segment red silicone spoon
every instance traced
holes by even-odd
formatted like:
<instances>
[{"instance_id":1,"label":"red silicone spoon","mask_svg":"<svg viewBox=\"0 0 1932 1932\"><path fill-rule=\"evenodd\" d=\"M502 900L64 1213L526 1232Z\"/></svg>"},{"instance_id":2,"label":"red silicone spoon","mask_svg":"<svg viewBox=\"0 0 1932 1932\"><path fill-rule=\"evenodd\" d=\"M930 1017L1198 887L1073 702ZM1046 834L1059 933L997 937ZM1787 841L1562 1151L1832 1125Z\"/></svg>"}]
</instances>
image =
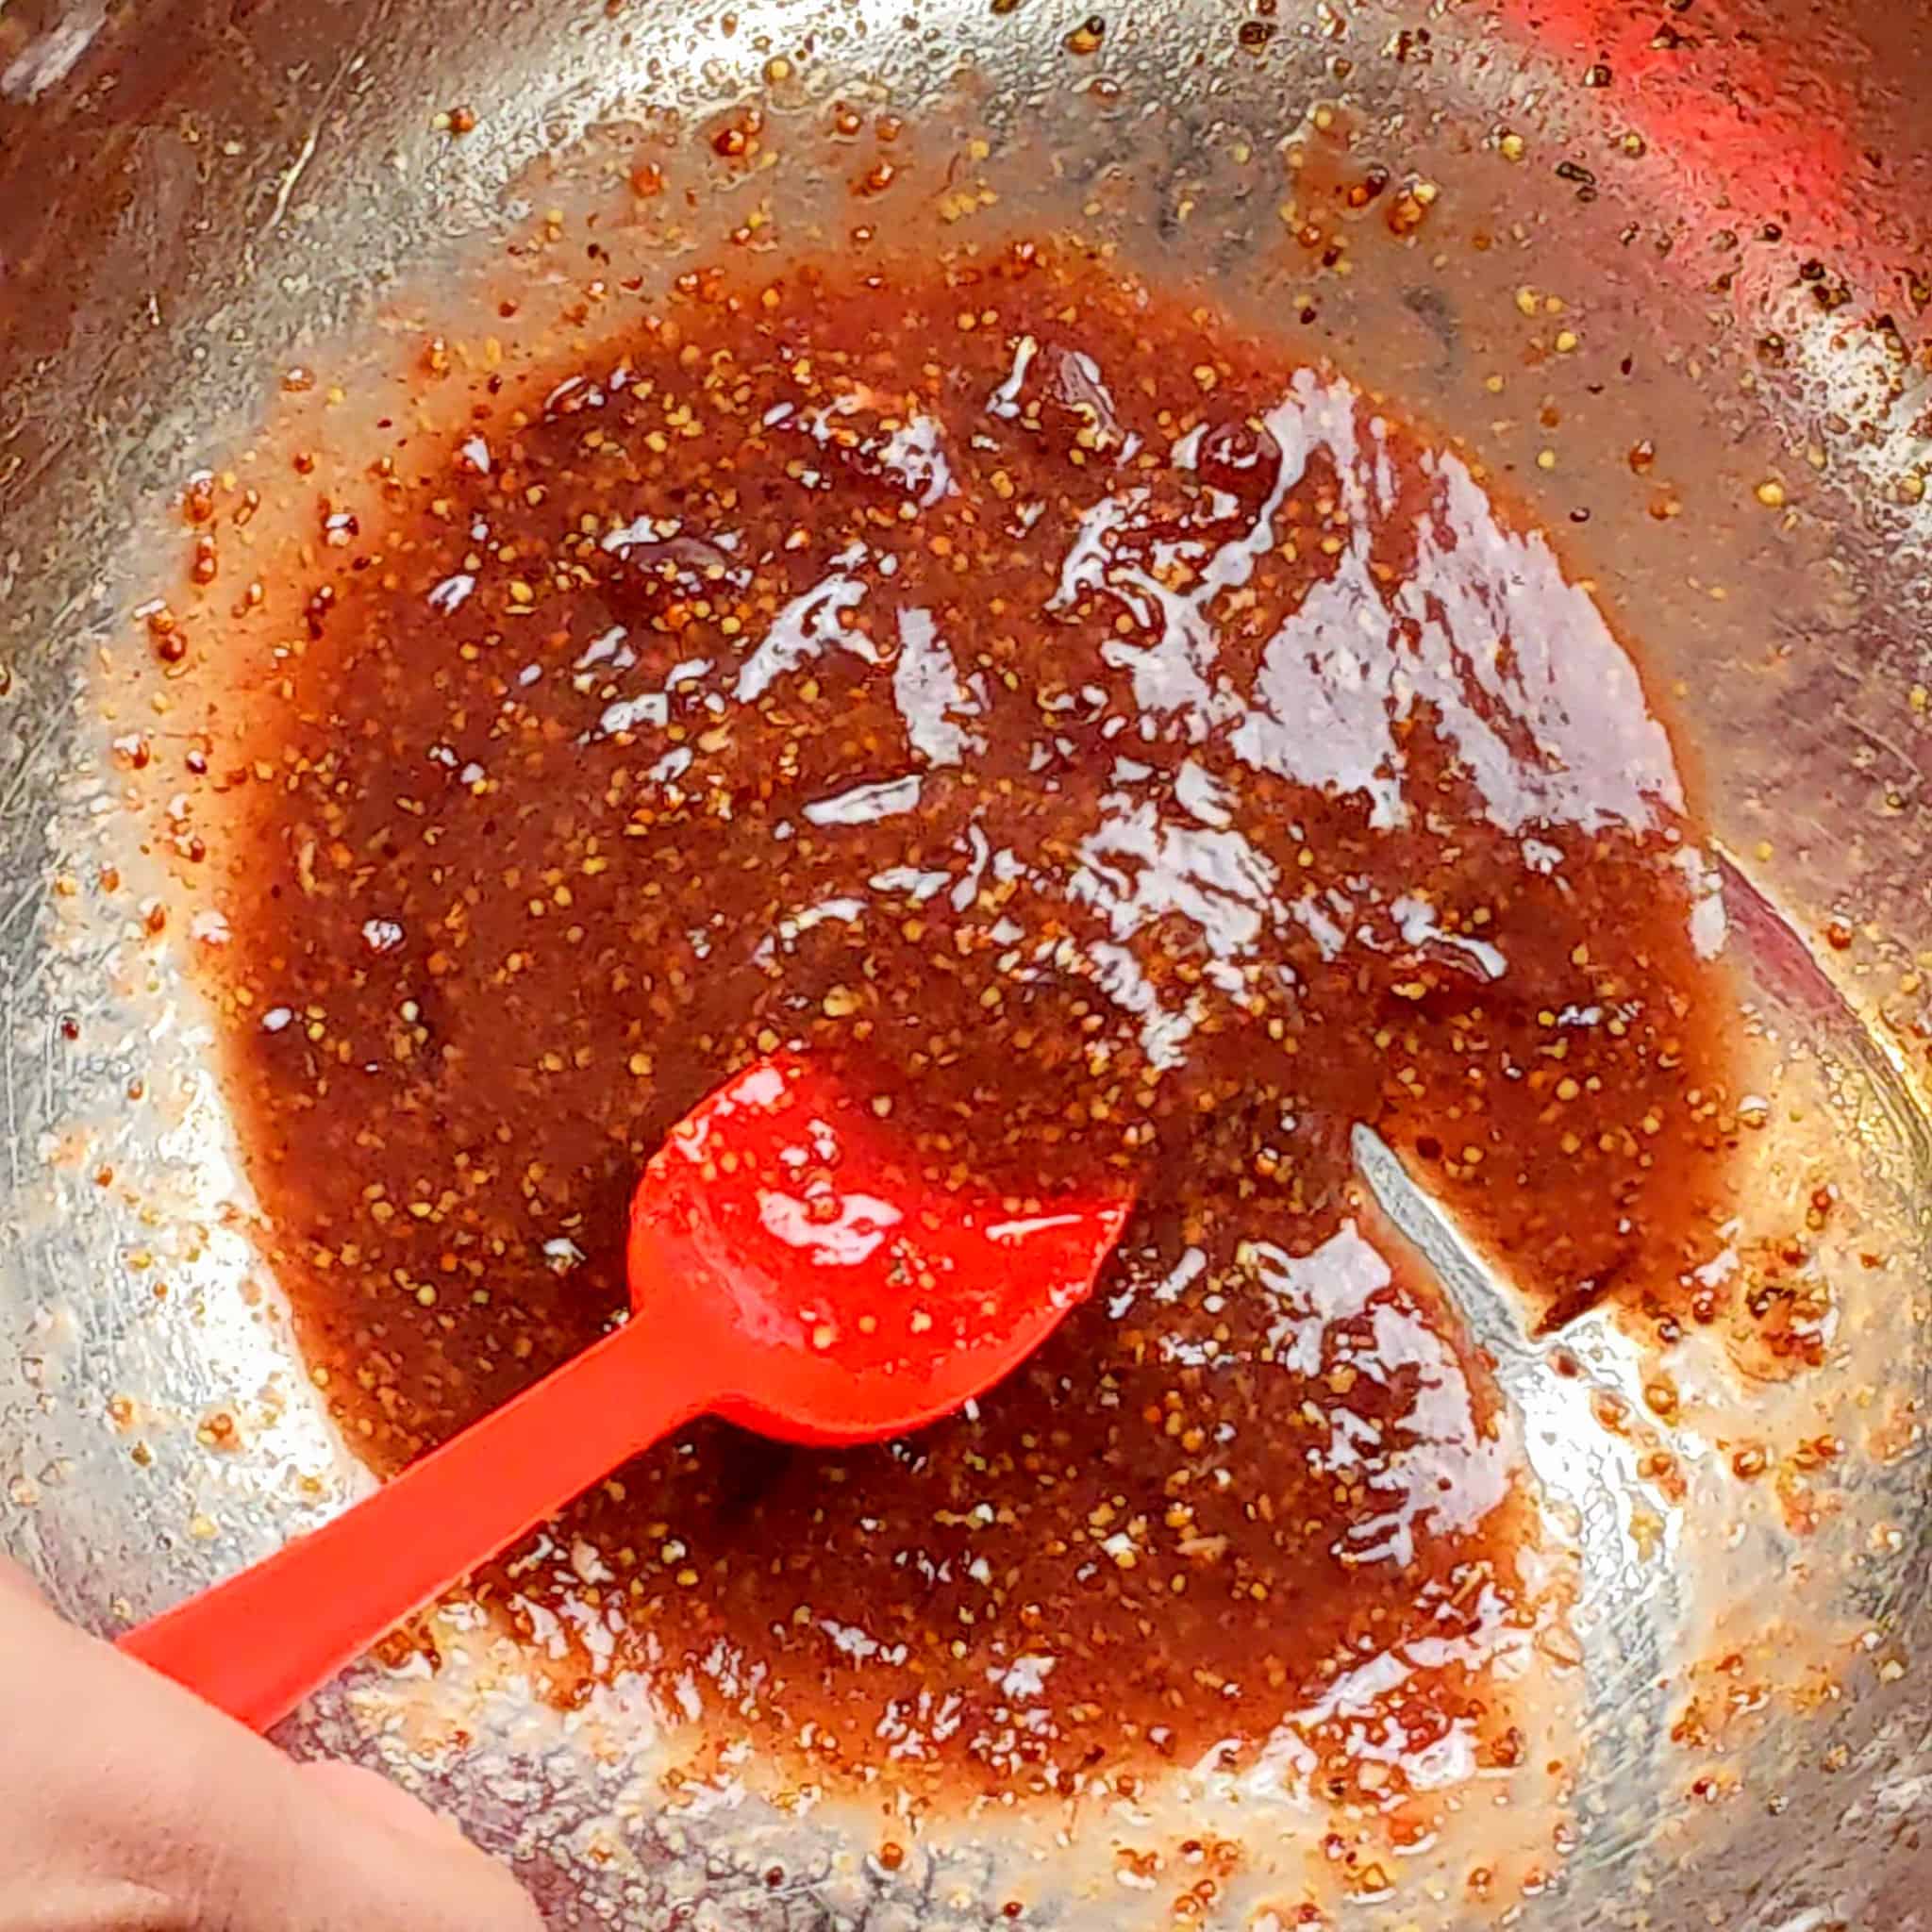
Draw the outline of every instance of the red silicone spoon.
<instances>
[{"instance_id":1,"label":"red silicone spoon","mask_svg":"<svg viewBox=\"0 0 1932 1932\"><path fill-rule=\"evenodd\" d=\"M1021 1201L984 1191L945 1189L907 1160L858 1093L822 1063L784 1055L758 1062L703 1101L648 1163L633 1201L627 1258L632 1314L626 1324L327 1524L253 1567L127 1634L121 1646L255 1729L270 1727L391 1628L625 1461L704 1412L795 1442L852 1442L906 1433L953 1411L1015 1368L1088 1292L1132 1205L1128 1190Z\"/></svg>"}]
</instances>

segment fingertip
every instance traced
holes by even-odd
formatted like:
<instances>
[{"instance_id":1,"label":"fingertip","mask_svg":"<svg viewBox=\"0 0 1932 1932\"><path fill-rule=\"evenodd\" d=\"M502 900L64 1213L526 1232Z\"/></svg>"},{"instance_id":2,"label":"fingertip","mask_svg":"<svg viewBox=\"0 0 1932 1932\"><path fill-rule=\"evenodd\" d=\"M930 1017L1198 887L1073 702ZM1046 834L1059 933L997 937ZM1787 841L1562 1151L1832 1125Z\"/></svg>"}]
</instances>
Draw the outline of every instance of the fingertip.
<instances>
[{"instance_id":1,"label":"fingertip","mask_svg":"<svg viewBox=\"0 0 1932 1932\"><path fill-rule=\"evenodd\" d=\"M412 1907L408 1922L412 1932L461 1928L461 1932L543 1932L543 1922L533 1902L508 1868L473 1844L457 1824L373 1770L340 1762L318 1762L296 1766L308 1801L365 1830L390 1848L387 1875L371 1869L365 1874L398 1903L406 1893Z\"/></svg>"},{"instance_id":2,"label":"fingertip","mask_svg":"<svg viewBox=\"0 0 1932 1932\"><path fill-rule=\"evenodd\" d=\"M463 1841L459 1827L382 1774L359 1765L325 1760L299 1764L295 1769L312 1794L322 1793L336 1804L368 1821L380 1824L402 1834L445 1847Z\"/></svg>"}]
</instances>

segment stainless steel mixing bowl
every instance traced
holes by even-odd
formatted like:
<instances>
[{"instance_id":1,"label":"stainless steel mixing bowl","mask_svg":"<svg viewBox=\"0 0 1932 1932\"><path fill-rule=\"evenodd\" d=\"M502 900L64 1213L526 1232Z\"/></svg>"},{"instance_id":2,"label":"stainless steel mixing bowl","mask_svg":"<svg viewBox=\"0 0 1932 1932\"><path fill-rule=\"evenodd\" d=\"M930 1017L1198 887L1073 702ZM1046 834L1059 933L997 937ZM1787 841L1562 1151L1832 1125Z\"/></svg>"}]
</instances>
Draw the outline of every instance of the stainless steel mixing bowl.
<instances>
[{"instance_id":1,"label":"stainless steel mixing bowl","mask_svg":"<svg viewBox=\"0 0 1932 1932\"><path fill-rule=\"evenodd\" d=\"M1769 1104L1753 1161L1758 1206L1824 1223L1805 1263L1830 1304L1827 1369L1785 1382L1688 1351L1672 1448L1683 1491L1646 1475L1644 1432L1601 1424L1645 1364L1611 1325L1566 1337L1584 1374L1557 1376L1466 1256L1442 1257L1520 1408L1529 1457L1583 1563L1570 1679L1584 1707L1580 1768L1557 1812L1486 1821L1533 1849L1545 1879L1508 1907L1521 1926L1900 1931L1932 1922L1929 1510L1921 1421L1931 1371L1932 756L1926 307L1932 300L1932 16L1920 5L1734 1L1147 1L1088 25L1093 0L699 0L677 6L539 0L481 11L444 0L0 0L0 1536L76 1618L108 1629L258 1554L368 1480L329 1436L251 1240L248 1203L179 934L157 945L103 869L146 877L145 822L125 801L100 674L137 647L127 612L162 565L169 491L251 436L290 364L352 371L388 323L458 319L533 213L617 198L641 147L674 185L625 239L661 275L763 207L793 243L838 238L857 217L819 130L834 98L891 109L952 161L946 192L868 204L866 220L1071 225L1343 367L1452 436L1556 530L1674 697L1724 854L1725 900ZM745 1789L667 1791L652 1726L615 1701L564 1721L521 1692L514 1658L453 1609L444 1679L369 1665L287 1727L289 1749L359 1757L428 1791L523 1871L559 1924L931 1927L999 1923L1004 1903L1069 1928L1137 1922L1110 1854L1225 1830L1253 1854L1218 1922L1258 1925L1318 1824L1190 1773L1141 1815L1089 1815L1065 1833L996 1815L924 1824L905 1867L888 1872L839 1804L782 1810ZM1412 235L1363 241L1350 275L1296 240L1295 178L1332 147L1436 192ZM1364 1925L1484 1923L1423 1860L1391 1898L1341 1908ZM759 101L777 165L734 183L709 167L707 117ZM1840 1443L1813 1474L1740 1484L1740 1441ZM197 1425L217 1404L242 1421L239 1450Z\"/></svg>"}]
</instances>

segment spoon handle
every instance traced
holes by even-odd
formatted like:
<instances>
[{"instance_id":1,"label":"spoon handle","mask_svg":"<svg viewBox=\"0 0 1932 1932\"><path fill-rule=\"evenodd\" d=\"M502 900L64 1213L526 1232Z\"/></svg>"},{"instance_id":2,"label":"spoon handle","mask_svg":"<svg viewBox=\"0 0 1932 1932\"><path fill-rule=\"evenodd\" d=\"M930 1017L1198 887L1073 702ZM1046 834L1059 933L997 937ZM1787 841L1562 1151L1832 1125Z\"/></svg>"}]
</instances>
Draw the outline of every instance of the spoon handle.
<instances>
[{"instance_id":1,"label":"spoon handle","mask_svg":"<svg viewBox=\"0 0 1932 1932\"><path fill-rule=\"evenodd\" d=\"M691 1353L669 1347L658 1324L634 1319L318 1528L258 1563L125 1634L118 1646L257 1731L269 1729L409 1613L426 1605L632 1456L710 1407Z\"/></svg>"}]
</instances>

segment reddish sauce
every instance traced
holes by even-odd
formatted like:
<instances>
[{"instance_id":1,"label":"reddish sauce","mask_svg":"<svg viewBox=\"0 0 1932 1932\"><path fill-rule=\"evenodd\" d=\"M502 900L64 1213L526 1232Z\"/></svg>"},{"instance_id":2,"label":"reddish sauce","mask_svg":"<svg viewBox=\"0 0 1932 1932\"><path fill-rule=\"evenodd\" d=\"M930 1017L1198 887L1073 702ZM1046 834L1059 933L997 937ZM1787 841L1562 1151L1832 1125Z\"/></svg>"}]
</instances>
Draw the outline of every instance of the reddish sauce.
<instances>
[{"instance_id":1,"label":"reddish sauce","mask_svg":"<svg viewBox=\"0 0 1932 1932\"><path fill-rule=\"evenodd\" d=\"M694 275L577 361L478 386L467 433L408 435L359 502L325 504L314 544L234 634L242 784L217 840L233 941L218 957L236 1096L277 1266L339 1416L377 1468L395 1468L584 1345L624 1307L624 1210L641 1164L681 1114L746 1058L786 1043L854 1057L933 1162L1041 1180L1130 1169L1141 1206L1097 1293L1027 1368L957 1421L875 1450L805 1453L704 1424L625 1471L480 1584L569 1686L640 1672L660 1704L810 1778L877 1769L1024 1792L1202 1758L1387 1807L1522 1750L1491 1670L1540 1614L1521 1557L1528 1523L1495 1392L1432 1285L1370 1222L1352 1174L1351 1131L1372 1125L1552 1324L1607 1297L1668 1322L1726 1206L1728 996L1713 954L1722 921L1670 747L1629 658L1541 535L1498 511L1468 467L1356 391L1078 254L1018 245L999 258L856 276L799 267L764 286Z\"/></svg>"}]
</instances>

